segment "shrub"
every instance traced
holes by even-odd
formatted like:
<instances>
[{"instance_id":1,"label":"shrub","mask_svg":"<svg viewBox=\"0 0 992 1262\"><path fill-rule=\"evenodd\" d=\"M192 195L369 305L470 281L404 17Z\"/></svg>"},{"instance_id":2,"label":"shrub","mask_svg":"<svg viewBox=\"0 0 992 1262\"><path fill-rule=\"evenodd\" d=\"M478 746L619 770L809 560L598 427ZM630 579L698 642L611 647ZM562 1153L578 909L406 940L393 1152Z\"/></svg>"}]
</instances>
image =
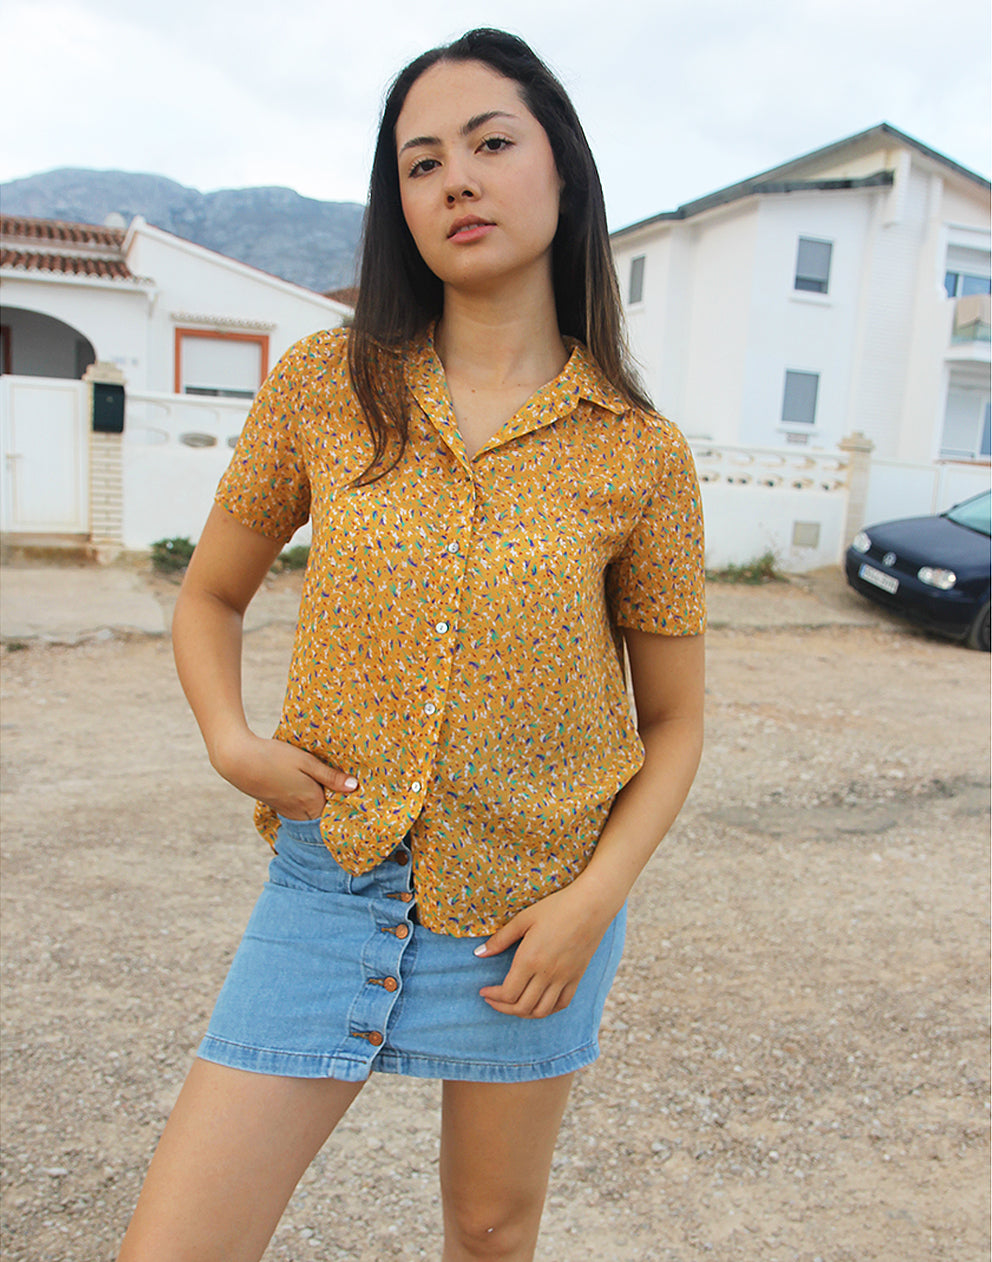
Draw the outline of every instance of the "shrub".
<instances>
[{"instance_id":1,"label":"shrub","mask_svg":"<svg viewBox=\"0 0 992 1262\"><path fill-rule=\"evenodd\" d=\"M306 566L309 555L309 545L296 545L281 552L277 558L274 567L278 572L303 570Z\"/></svg>"},{"instance_id":2,"label":"shrub","mask_svg":"<svg viewBox=\"0 0 992 1262\"><path fill-rule=\"evenodd\" d=\"M740 564L731 564L719 570L708 572L707 577L720 582L735 583L755 585L783 580L783 575L778 571L776 557L770 549L760 556Z\"/></svg>"},{"instance_id":3,"label":"shrub","mask_svg":"<svg viewBox=\"0 0 992 1262\"><path fill-rule=\"evenodd\" d=\"M195 545L188 537L175 537L155 541L151 546L151 558L154 569L164 573L173 573L185 570L192 555Z\"/></svg>"}]
</instances>

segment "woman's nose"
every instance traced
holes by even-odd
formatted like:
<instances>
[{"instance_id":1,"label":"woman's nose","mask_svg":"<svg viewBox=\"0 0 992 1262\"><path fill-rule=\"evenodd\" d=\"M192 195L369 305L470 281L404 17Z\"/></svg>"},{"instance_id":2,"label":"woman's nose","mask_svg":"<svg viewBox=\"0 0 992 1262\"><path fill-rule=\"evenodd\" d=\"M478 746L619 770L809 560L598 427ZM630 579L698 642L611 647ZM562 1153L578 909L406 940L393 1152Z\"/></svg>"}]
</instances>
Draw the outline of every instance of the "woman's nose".
<instances>
[{"instance_id":1,"label":"woman's nose","mask_svg":"<svg viewBox=\"0 0 992 1262\"><path fill-rule=\"evenodd\" d=\"M479 191L476 183L470 173L461 169L462 163L454 162L448 167L445 189L446 202L450 206L461 200L471 200L477 197Z\"/></svg>"}]
</instances>

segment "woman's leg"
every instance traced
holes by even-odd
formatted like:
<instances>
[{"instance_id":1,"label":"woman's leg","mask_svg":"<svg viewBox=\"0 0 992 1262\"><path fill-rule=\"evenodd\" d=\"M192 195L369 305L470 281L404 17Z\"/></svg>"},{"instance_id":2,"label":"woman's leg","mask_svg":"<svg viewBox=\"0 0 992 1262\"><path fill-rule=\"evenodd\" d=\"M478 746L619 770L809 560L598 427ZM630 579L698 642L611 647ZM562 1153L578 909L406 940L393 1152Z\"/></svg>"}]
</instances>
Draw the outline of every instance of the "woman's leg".
<instances>
[{"instance_id":1,"label":"woman's leg","mask_svg":"<svg viewBox=\"0 0 992 1262\"><path fill-rule=\"evenodd\" d=\"M119 1256L119 1262L258 1262L300 1177L364 1085L329 1079L299 1079L247 1072L196 1059L160 1141Z\"/></svg>"},{"instance_id":2,"label":"woman's leg","mask_svg":"<svg viewBox=\"0 0 992 1262\"><path fill-rule=\"evenodd\" d=\"M525 1083L500 1084L448 1081L444 1082L440 1166L445 1233L444 1262L474 1262L478 1259L525 1262L533 1260L556 1138L574 1074Z\"/></svg>"}]
</instances>

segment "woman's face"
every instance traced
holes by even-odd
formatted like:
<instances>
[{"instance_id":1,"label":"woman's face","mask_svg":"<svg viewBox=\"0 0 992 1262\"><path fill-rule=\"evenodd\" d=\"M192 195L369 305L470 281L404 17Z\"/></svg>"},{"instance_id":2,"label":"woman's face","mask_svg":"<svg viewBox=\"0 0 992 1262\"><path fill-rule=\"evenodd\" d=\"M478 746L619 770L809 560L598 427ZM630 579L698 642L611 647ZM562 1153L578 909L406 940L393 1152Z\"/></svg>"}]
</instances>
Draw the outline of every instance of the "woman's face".
<instances>
[{"instance_id":1,"label":"woman's face","mask_svg":"<svg viewBox=\"0 0 992 1262\"><path fill-rule=\"evenodd\" d=\"M518 85L479 62L435 63L410 88L395 128L400 191L405 220L424 261L444 284L479 292L510 279L532 277L544 284L550 283L551 244L557 230L561 184L547 134L523 102Z\"/></svg>"}]
</instances>

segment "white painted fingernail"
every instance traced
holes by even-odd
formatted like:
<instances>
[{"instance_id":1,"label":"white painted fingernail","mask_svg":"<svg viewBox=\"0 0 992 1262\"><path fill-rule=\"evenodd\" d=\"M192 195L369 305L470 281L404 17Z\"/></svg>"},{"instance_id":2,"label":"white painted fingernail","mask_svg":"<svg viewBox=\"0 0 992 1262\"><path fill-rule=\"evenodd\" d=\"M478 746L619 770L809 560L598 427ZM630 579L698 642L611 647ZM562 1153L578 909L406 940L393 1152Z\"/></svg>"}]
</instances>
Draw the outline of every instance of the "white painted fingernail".
<instances>
[{"instance_id":1,"label":"white painted fingernail","mask_svg":"<svg viewBox=\"0 0 992 1262\"><path fill-rule=\"evenodd\" d=\"M473 955L477 956L482 956L486 954L486 944L483 944L474 949Z\"/></svg>"},{"instance_id":2,"label":"white painted fingernail","mask_svg":"<svg viewBox=\"0 0 992 1262\"><path fill-rule=\"evenodd\" d=\"M345 779L344 784L346 789L352 790L358 787L358 782L356 778L350 776Z\"/></svg>"}]
</instances>

